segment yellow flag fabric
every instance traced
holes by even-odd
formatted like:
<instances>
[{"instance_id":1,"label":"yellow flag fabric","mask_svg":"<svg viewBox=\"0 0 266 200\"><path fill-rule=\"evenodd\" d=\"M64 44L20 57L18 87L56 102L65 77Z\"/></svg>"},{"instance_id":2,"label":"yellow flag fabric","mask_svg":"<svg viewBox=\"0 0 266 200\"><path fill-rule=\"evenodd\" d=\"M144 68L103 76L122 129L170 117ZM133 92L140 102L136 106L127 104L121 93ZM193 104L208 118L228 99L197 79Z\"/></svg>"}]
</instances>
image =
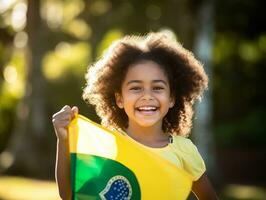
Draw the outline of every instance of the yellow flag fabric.
<instances>
[{"instance_id":1,"label":"yellow flag fabric","mask_svg":"<svg viewBox=\"0 0 266 200\"><path fill-rule=\"evenodd\" d=\"M72 199L77 200L90 200L94 199L113 200L117 199L122 200L183 200L187 198L191 190L192 183L192 179L190 175L170 162L166 160L131 140L125 135L119 132L111 131L94 122L80 115L78 115L71 123L68 128L69 132L69 143L71 170Z\"/></svg>"}]
</instances>

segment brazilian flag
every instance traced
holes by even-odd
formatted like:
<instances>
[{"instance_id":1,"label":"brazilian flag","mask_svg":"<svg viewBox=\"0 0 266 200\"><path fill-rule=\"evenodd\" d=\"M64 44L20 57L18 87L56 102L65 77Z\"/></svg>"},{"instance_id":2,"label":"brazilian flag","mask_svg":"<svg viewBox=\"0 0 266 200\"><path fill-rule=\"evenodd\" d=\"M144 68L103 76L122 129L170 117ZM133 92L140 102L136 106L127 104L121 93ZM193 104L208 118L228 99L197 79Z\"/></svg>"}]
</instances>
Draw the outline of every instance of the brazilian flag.
<instances>
[{"instance_id":1,"label":"brazilian flag","mask_svg":"<svg viewBox=\"0 0 266 200\"><path fill-rule=\"evenodd\" d=\"M191 176L184 171L173 164L137 143L129 139L127 135L119 132L111 131L94 122L79 115L72 120L69 126L69 146L70 152L71 176L72 200L183 200L187 198L191 190L192 182Z\"/></svg>"}]
</instances>

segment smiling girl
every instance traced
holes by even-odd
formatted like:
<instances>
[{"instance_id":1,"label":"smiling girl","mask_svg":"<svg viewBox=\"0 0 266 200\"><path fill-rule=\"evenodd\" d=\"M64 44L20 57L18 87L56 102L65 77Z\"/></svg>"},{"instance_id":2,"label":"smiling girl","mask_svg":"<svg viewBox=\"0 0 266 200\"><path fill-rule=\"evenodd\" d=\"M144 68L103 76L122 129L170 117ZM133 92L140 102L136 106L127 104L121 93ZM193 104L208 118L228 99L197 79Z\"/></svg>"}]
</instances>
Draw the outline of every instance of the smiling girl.
<instances>
[{"instance_id":1,"label":"smiling girl","mask_svg":"<svg viewBox=\"0 0 266 200\"><path fill-rule=\"evenodd\" d=\"M87 76L87 85L83 93L84 100L95 106L97 113L101 118L104 126L126 133L130 139L154 152L154 154L162 157L188 172L193 178L193 183L192 190L199 199L208 200L217 199L216 195L205 173L206 170L204 162L199 153L196 147L187 137L191 130L191 124L193 113L193 105L195 101L201 97L203 92L207 87L208 79L201 64L195 59L192 53L185 49L176 41L161 33L151 33L144 37L134 36L128 36L118 41L114 42L104 56L92 66L90 66ZM67 135L66 128L73 117L78 111L77 107L66 106L53 116L53 122L58 140L56 176L61 197L64 199L69 195L70 188L69 173L69 160L65 157L66 147L65 143Z\"/></svg>"}]
</instances>

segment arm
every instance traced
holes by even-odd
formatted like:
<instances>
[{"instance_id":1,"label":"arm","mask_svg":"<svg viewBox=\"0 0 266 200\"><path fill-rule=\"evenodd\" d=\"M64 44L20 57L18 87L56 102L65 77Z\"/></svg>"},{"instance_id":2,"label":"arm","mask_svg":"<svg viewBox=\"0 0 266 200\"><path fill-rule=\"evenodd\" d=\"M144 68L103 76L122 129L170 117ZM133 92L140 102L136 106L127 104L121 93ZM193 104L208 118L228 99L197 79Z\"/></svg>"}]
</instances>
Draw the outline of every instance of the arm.
<instances>
[{"instance_id":1,"label":"arm","mask_svg":"<svg viewBox=\"0 0 266 200\"><path fill-rule=\"evenodd\" d=\"M53 115L53 123L57 140L57 147L56 160L55 173L56 181L58 186L59 192L61 199L66 200L71 200L70 171L70 162L69 157L68 142L67 144L68 138L68 134L67 127L69 124L71 120L78 112L78 108L76 107L71 108L70 106L64 106L60 111Z\"/></svg>"},{"instance_id":2,"label":"arm","mask_svg":"<svg viewBox=\"0 0 266 200\"><path fill-rule=\"evenodd\" d=\"M218 198L208 178L206 174L203 174L197 181L193 182L192 189L193 193L196 195L199 200L218 200Z\"/></svg>"},{"instance_id":3,"label":"arm","mask_svg":"<svg viewBox=\"0 0 266 200\"><path fill-rule=\"evenodd\" d=\"M57 143L56 163L55 169L56 179L56 181L58 186L59 192L61 199L66 200L70 200L71 196L70 177L70 163L69 159L68 150L67 146L66 141L60 141L58 138Z\"/></svg>"}]
</instances>

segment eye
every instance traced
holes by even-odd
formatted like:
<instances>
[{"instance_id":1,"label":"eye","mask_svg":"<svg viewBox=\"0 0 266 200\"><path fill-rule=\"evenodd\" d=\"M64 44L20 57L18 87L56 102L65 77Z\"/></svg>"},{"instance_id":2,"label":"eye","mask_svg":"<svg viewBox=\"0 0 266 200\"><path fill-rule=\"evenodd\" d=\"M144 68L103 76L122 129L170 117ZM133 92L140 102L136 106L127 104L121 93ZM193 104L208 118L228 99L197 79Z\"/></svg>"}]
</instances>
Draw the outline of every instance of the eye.
<instances>
[{"instance_id":1,"label":"eye","mask_svg":"<svg viewBox=\"0 0 266 200\"><path fill-rule=\"evenodd\" d=\"M164 88L160 86L155 86L154 88L153 86L153 90L158 91L165 89Z\"/></svg>"},{"instance_id":2,"label":"eye","mask_svg":"<svg viewBox=\"0 0 266 200\"><path fill-rule=\"evenodd\" d=\"M129 90L137 91L142 89L140 88L142 87L137 86L133 86L135 87L131 87Z\"/></svg>"}]
</instances>

